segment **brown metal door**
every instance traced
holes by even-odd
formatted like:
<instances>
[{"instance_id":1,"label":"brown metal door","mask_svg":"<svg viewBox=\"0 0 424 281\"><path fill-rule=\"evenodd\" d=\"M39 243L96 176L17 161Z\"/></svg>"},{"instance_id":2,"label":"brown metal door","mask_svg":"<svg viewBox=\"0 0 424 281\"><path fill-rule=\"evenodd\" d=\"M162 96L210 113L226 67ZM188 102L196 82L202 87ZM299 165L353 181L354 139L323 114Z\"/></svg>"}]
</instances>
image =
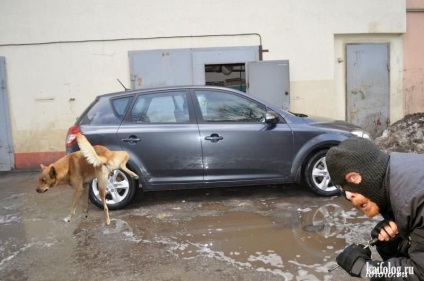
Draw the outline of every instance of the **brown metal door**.
<instances>
[{"instance_id":1,"label":"brown metal door","mask_svg":"<svg viewBox=\"0 0 424 281\"><path fill-rule=\"evenodd\" d=\"M369 44L346 44L346 51L347 95L346 99L347 107L347 121L360 126L371 134L373 138L382 134L389 124L389 95L390 91L389 84L389 45L385 43Z\"/></svg>"}]
</instances>

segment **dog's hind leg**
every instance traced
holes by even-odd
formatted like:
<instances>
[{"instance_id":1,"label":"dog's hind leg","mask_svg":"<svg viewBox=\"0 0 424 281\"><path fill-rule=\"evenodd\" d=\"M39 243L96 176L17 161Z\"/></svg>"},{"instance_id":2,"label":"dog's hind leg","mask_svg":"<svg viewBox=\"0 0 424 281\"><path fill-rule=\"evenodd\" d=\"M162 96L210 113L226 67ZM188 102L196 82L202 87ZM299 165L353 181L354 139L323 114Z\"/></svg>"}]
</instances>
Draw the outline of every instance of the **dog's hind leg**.
<instances>
[{"instance_id":1,"label":"dog's hind leg","mask_svg":"<svg viewBox=\"0 0 424 281\"><path fill-rule=\"evenodd\" d=\"M71 219L74 214L75 216L76 209L82 195L84 191L82 184L82 183L77 185L73 185L74 187L74 191L73 196L72 203L69 215L66 218L62 219L66 222L69 222Z\"/></svg>"},{"instance_id":2,"label":"dog's hind leg","mask_svg":"<svg viewBox=\"0 0 424 281\"><path fill-rule=\"evenodd\" d=\"M113 160L109 161L106 165L110 166L110 170L114 170L119 168L132 177L132 178L137 179L140 177L135 173L129 170L126 166L126 165L129 160L129 156L128 152L124 151L113 151Z\"/></svg>"},{"instance_id":3,"label":"dog's hind leg","mask_svg":"<svg viewBox=\"0 0 424 281\"><path fill-rule=\"evenodd\" d=\"M105 215L106 225L109 225L110 223L110 219L108 209L106 202L105 193L106 193L105 188L102 188L99 184L99 190L100 196L102 199L104 211Z\"/></svg>"},{"instance_id":4,"label":"dog's hind leg","mask_svg":"<svg viewBox=\"0 0 424 281\"><path fill-rule=\"evenodd\" d=\"M103 203L104 213L105 213L106 225L110 225L110 221L108 209L106 202L106 189L108 178L108 173L105 171L108 170L104 167L99 167L104 171L100 171L95 174L97 174L97 178L98 184L99 194L101 198Z\"/></svg>"},{"instance_id":5,"label":"dog's hind leg","mask_svg":"<svg viewBox=\"0 0 424 281\"><path fill-rule=\"evenodd\" d=\"M89 194L90 185L89 183L85 183L83 187L84 189L82 196L82 200L83 210L83 218L87 218L88 216L88 212Z\"/></svg>"},{"instance_id":6,"label":"dog's hind leg","mask_svg":"<svg viewBox=\"0 0 424 281\"><path fill-rule=\"evenodd\" d=\"M121 163L120 168L122 170L132 177L132 178L137 179L139 178L139 176L130 170L126 167L126 163Z\"/></svg>"}]
</instances>

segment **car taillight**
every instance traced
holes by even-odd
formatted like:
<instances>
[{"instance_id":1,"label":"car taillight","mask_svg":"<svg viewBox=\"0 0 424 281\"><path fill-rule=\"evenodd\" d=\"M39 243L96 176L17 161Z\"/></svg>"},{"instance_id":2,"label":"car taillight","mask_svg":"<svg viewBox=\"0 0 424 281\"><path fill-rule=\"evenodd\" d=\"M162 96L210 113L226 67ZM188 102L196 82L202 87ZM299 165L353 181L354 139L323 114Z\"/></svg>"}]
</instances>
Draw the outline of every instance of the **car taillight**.
<instances>
[{"instance_id":1,"label":"car taillight","mask_svg":"<svg viewBox=\"0 0 424 281\"><path fill-rule=\"evenodd\" d=\"M77 125L73 126L68 130L68 131L66 139L66 147L69 147L73 145L76 141L76 134L81 133L79 126L75 126Z\"/></svg>"}]
</instances>

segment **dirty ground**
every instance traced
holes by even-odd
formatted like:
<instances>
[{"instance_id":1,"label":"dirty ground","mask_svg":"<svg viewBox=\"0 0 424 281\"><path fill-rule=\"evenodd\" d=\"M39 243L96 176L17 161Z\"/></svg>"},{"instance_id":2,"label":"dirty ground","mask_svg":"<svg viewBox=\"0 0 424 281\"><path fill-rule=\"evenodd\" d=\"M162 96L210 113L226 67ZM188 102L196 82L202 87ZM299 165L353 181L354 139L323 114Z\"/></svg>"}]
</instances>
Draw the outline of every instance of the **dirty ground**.
<instances>
[{"instance_id":1,"label":"dirty ground","mask_svg":"<svg viewBox=\"0 0 424 281\"><path fill-rule=\"evenodd\" d=\"M351 207L350 203L341 197L325 198L316 196L300 186L249 187L218 189L140 193L134 202L125 210L111 211L111 226L104 225L103 211L90 203L89 217L83 220L80 216L81 208L69 224L62 221L68 212L73 190L67 186L56 187L43 194L35 193L38 172L15 172L0 175L0 280L6 281L41 280L45 281L106 280L186 280L190 281L229 280L355 280L339 268L328 274L328 269L336 265L335 258L347 244L367 242L371 228L382 218L369 219Z\"/></svg>"}]
</instances>

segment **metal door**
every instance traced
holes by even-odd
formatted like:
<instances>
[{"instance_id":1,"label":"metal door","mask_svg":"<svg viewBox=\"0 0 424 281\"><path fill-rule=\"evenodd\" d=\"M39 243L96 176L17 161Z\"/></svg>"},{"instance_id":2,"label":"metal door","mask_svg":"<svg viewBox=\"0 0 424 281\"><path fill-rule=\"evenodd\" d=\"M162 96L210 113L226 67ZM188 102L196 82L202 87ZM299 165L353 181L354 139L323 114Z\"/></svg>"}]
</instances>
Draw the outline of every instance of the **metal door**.
<instances>
[{"instance_id":1,"label":"metal door","mask_svg":"<svg viewBox=\"0 0 424 281\"><path fill-rule=\"evenodd\" d=\"M347 110L347 121L358 125L370 133L373 138L382 134L389 124L389 45L385 43L381 44L347 44L346 48L347 98L346 96Z\"/></svg>"},{"instance_id":2,"label":"metal door","mask_svg":"<svg viewBox=\"0 0 424 281\"><path fill-rule=\"evenodd\" d=\"M130 62L132 89L150 88L154 87L167 86L188 85L192 84L193 79L192 60L192 53L191 49L173 49L171 50L157 50L135 51L129 52Z\"/></svg>"},{"instance_id":3,"label":"metal door","mask_svg":"<svg viewBox=\"0 0 424 281\"><path fill-rule=\"evenodd\" d=\"M289 62L286 60L281 60L279 61L269 61L251 62L247 63L247 93L277 106L288 111L290 104L290 89L289 66Z\"/></svg>"},{"instance_id":4,"label":"metal door","mask_svg":"<svg viewBox=\"0 0 424 281\"><path fill-rule=\"evenodd\" d=\"M8 98L6 90L6 82L5 61L5 57L0 57L0 171L7 171L11 170L14 166L13 148L12 141L10 125L9 113L8 102Z\"/></svg>"}]
</instances>

